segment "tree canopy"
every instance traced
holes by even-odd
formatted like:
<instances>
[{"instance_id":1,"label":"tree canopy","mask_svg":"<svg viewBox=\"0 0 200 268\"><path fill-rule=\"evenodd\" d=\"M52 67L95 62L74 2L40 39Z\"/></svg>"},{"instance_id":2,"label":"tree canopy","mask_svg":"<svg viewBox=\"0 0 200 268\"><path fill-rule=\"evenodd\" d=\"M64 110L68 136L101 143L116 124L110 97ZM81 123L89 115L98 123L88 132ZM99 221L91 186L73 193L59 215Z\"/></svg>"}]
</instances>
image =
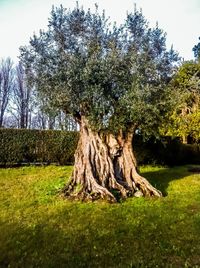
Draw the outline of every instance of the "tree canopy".
<instances>
[{"instance_id":1,"label":"tree canopy","mask_svg":"<svg viewBox=\"0 0 200 268\"><path fill-rule=\"evenodd\" d=\"M158 26L150 28L142 12L135 9L133 13L128 14L123 24L118 26L114 23L110 23L104 12L100 13L96 5L96 11L92 13L90 9L86 11L78 5L72 10L66 9L62 6L52 9L47 31L40 31L39 35L32 37L28 46L21 47L21 59L29 76L29 81L34 83L41 95L45 97L51 105L73 115L78 122L82 116L86 116L94 130L105 130L116 133L119 129L126 130L135 125L145 133L153 133L161 119L169 107L167 100L168 96L167 86L174 72L174 65L178 60L178 56L172 47L169 51L166 47L166 35Z\"/></svg>"}]
</instances>

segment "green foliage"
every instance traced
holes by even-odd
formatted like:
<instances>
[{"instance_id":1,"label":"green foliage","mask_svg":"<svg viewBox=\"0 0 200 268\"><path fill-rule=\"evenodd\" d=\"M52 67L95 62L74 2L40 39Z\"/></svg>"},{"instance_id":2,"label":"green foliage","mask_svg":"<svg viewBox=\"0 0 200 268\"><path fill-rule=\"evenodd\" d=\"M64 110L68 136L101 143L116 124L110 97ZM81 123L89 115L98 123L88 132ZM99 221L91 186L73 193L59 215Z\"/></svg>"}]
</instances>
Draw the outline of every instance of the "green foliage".
<instances>
[{"instance_id":1,"label":"green foliage","mask_svg":"<svg viewBox=\"0 0 200 268\"><path fill-rule=\"evenodd\" d=\"M97 7L95 12L87 11L77 5L73 10L68 10L62 7L52 9L47 31L41 31L38 36L34 35L29 46L21 47L21 59L29 75L30 82L34 84L41 95L53 106L73 115L78 121L84 114L89 120L91 125L97 130L106 130L117 133L120 129L126 130L136 126L146 133L158 132L157 126L169 108L168 92L166 88L173 74L174 66L178 59L177 55L173 49L166 50L166 36L158 26L150 28L142 13L136 10L128 14L124 24L118 27L114 24L110 24L104 13L100 15Z\"/></svg>"},{"instance_id":2,"label":"green foliage","mask_svg":"<svg viewBox=\"0 0 200 268\"><path fill-rule=\"evenodd\" d=\"M200 164L200 144L183 144L178 138L174 139L170 137L162 137L162 139L155 139L155 137L151 137L144 142L143 138L141 136L135 135L133 146L137 161L139 166L141 165L148 164L174 166L182 165L187 164Z\"/></svg>"},{"instance_id":3,"label":"green foliage","mask_svg":"<svg viewBox=\"0 0 200 268\"><path fill-rule=\"evenodd\" d=\"M38 130L16 129L0 129L0 163L4 165L15 164L19 164L23 162L29 163L32 162L43 162L65 164L73 162L73 157L75 149L77 144L78 136L78 132L72 132L45 130Z\"/></svg>"},{"instance_id":4,"label":"green foliage","mask_svg":"<svg viewBox=\"0 0 200 268\"><path fill-rule=\"evenodd\" d=\"M59 167L50 166L46 167L30 167L14 169L0 169L0 267L40 267L44 268L57 267L67 267L71 268L78 267L108 267L112 268L145 267L151 268L160 267L199 267L200 261L199 257L200 247L200 195L199 191L200 183L200 175L187 172L188 167L182 167L169 169L148 166L141 169L143 175L148 178L154 179L151 183L164 193L166 197L157 199L141 198L131 198L124 202L113 205L100 202L88 203L71 202L63 199L58 195L58 190L64 186L72 171L72 167Z\"/></svg>"},{"instance_id":5,"label":"green foliage","mask_svg":"<svg viewBox=\"0 0 200 268\"><path fill-rule=\"evenodd\" d=\"M177 95L176 99L176 103L172 112L170 112L166 122L164 122L160 133L170 136L181 137L186 137L191 136L194 140L198 141L200 137L200 76L200 63L191 61L188 62L184 62L180 67L171 84L171 87L175 90Z\"/></svg>"},{"instance_id":6,"label":"green foliage","mask_svg":"<svg viewBox=\"0 0 200 268\"><path fill-rule=\"evenodd\" d=\"M200 42L198 44L193 47L194 56L198 62L199 60L200 62ZM200 37L199 36L199 41L200 41Z\"/></svg>"}]
</instances>

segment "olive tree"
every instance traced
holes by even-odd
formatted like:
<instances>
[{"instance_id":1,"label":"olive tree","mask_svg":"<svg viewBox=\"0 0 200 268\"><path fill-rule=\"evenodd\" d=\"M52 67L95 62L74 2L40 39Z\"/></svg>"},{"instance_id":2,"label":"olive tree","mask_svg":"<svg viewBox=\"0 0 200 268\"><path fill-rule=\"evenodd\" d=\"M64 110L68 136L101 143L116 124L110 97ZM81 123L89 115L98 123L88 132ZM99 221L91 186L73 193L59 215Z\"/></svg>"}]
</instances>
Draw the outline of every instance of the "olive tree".
<instances>
[{"instance_id":1,"label":"olive tree","mask_svg":"<svg viewBox=\"0 0 200 268\"><path fill-rule=\"evenodd\" d=\"M116 197L125 198L129 196L161 196L161 192L156 189L143 177L138 172L137 163L132 147L135 133L140 131L143 135L156 134L159 124L169 107L169 102L167 86L173 74L174 64L179 59L173 49L166 50L166 37L162 30L157 26L151 29L141 11L136 11L128 14L123 25L118 27L115 23L111 24L104 13L100 13L96 5L96 12L86 11L77 5L73 10L68 10L62 7L52 8L51 15L49 19L48 30L40 32L38 36L34 35L31 39L29 45L21 48L21 59L30 75L30 82L34 83L38 90L48 101L52 106L63 110L67 114L71 114L80 125L80 137L75 155L75 163L73 173L70 181L65 187L64 192L66 196L83 200L94 200L100 198L116 202Z\"/></svg>"}]
</instances>

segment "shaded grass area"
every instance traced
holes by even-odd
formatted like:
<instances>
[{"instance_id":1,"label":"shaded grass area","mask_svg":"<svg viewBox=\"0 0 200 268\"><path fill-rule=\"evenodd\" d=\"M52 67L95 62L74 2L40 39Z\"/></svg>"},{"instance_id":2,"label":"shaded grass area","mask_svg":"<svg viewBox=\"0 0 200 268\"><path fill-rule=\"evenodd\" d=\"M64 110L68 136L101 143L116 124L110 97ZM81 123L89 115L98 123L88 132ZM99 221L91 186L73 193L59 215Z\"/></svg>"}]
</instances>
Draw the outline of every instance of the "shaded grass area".
<instances>
[{"instance_id":1,"label":"shaded grass area","mask_svg":"<svg viewBox=\"0 0 200 268\"><path fill-rule=\"evenodd\" d=\"M50 268L59 267L200 267L200 174L189 173L187 167L164 168L160 167L142 167L141 171L154 185L164 193L165 197L159 199L139 198L131 198L124 202L112 205L101 202L91 203L70 202L61 198L58 194L59 189L63 187L71 173L73 167L59 167L50 166L46 167L30 167L11 169L0 169L0 267L46 267Z\"/></svg>"}]
</instances>

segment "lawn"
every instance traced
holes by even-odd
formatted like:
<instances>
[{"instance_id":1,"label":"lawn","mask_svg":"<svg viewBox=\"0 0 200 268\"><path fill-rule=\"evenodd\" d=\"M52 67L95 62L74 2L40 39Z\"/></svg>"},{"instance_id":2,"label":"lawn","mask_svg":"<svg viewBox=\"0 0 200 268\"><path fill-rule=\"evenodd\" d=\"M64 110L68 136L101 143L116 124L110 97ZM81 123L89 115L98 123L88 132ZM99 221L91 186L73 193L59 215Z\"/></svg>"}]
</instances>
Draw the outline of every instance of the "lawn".
<instances>
[{"instance_id":1,"label":"lawn","mask_svg":"<svg viewBox=\"0 0 200 268\"><path fill-rule=\"evenodd\" d=\"M171 168L153 167L142 167L141 171L155 186L163 192L164 197L159 199L139 198L130 198L125 202L114 204L108 204L103 202L87 203L73 202L65 200L59 195L59 190L63 187L70 175L73 167L63 167L50 166L46 167L28 167L12 169L0 169L0 267L17 267L24 268L39 267L43 268L98 267L110 268L127 267L200 267L200 174L193 174L188 171L188 166Z\"/></svg>"}]
</instances>

